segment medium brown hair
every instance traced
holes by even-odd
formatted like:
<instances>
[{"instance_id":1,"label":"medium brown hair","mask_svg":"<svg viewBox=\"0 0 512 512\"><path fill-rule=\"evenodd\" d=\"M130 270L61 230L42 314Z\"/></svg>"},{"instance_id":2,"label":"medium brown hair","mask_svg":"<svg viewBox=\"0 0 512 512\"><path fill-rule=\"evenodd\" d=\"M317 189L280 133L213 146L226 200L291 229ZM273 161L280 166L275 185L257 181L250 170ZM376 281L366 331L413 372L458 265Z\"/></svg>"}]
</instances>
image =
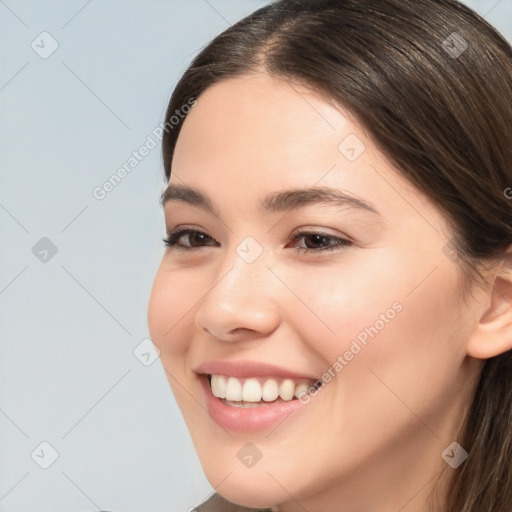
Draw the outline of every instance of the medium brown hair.
<instances>
[{"instance_id":1,"label":"medium brown hair","mask_svg":"<svg viewBox=\"0 0 512 512\"><path fill-rule=\"evenodd\" d=\"M260 71L314 88L325 98L352 113L401 175L423 192L442 213L452 227L454 248L460 256L461 281L465 283L476 277L484 264L495 265L512 243L512 202L504 192L512 183L512 48L496 30L469 8L454 0L281 0L257 10L219 35L197 55L178 83L171 97L166 117L168 123L175 111L219 81ZM512 351L485 361L459 443L469 452L469 459L453 472L445 512L511 512L512 506ZM182 124L165 131L163 142L163 156L166 178L170 178L174 149ZM512 272L504 266L500 278L512 281Z\"/></svg>"}]
</instances>

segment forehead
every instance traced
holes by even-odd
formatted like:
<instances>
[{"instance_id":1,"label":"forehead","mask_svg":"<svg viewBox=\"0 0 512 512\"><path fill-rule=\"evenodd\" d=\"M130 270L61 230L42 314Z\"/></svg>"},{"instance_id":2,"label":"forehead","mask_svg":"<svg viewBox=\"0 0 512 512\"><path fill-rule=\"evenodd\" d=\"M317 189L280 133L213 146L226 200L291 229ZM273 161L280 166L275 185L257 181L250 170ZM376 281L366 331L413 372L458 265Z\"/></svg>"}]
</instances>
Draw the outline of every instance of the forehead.
<instances>
[{"instance_id":1,"label":"forehead","mask_svg":"<svg viewBox=\"0 0 512 512\"><path fill-rule=\"evenodd\" d=\"M314 91L285 79L272 77L265 73L257 73L223 80L205 90L198 99L198 104L187 117L185 126L193 124L195 129L201 129L220 136L228 134L232 137L234 131L238 133L247 146L262 140L262 128L267 136L267 143L277 137L281 143L289 138L297 141L315 134L319 137L338 132L347 124L348 115L332 105ZM256 141L249 140L249 136L258 136Z\"/></svg>"},{"instance_id":2,"label":"forehead","mask_svg":"<svg viewBox=\"0 0 512 512\"><path fill-rule=\"evenodd\" d=\"M271 77L265 74L254 74L225 80L210 87L198 98L198 102L185 119L175 149L171 175L185 173L192 178L196 175L204 180L221 173L233 183L256 172L262 179L271 178L284 185L296 181L298 186L305 178L311 185L335 165L350 163L341 161L339 146L343 139L354 132L355 127L345 115L309 90L285 80ZM347 172L356 166L345 165ZM208 169L208 178L203 172Z\"/></svg>"},{"instance_id":3,"label":"forehead","mask_svg":"<svg viewBox=\"0 0 512 512\"><path fill-rule=\"evenodd\" d=\"M374 205L386 217L401 216L415 210L418 215L430 215L433 206L414 186L404 179L378 149L355 118L309 89L286 80L274 78L264 74L254 74L224 80L210 87L198 97L198 102L185 119L176 146L171 173L171 184L190 186L207 192L217 205L235 204L240 210L250 204L256 208L263 198L276 191L317 186L334 188L345 191Z\"/></svg>"}]
</instances>

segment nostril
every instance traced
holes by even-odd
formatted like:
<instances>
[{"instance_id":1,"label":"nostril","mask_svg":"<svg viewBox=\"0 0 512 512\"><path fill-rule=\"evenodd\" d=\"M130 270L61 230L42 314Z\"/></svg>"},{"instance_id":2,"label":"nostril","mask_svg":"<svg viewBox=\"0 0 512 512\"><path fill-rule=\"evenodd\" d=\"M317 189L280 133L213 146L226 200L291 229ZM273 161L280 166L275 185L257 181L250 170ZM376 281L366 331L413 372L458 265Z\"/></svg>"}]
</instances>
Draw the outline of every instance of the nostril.
<instances>
[{"instance_id":1,"label":"nostril","mask_svg":"<svg viewBox=\"0 0 512 512\"><path fill-rule=\"evenodd\" d=\"M237 327L239 328L235 328L230 331L229 330L229 334L237 335L242 334L253 333L257 332L252 329L247 328L243 327Z\"/></svg>"}]
</instances>

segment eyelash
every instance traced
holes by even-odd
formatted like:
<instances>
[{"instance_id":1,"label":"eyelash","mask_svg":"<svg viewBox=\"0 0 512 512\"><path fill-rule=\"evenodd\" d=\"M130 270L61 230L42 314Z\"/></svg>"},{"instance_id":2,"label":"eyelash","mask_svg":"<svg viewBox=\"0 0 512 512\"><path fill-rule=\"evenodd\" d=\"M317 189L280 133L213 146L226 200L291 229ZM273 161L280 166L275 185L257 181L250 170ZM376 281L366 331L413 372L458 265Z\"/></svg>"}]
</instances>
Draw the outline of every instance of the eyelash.
<instances>
[{"instance_id":1,"label":"eyelash","mask_svg":"<svg viewBox=\"0 0 512 512\"><path fill-rule=\"evenodd\" d=\"M292 236L290 240L292 242L297 242L302 238L308 236L318 236L329 241L335 241L335 243L325 248L310 249L301 247L302 248L296 248L297 252L301 252L304 254L326 252L348 247L354 244L349 240L319 232L303 231ZM181 228L183 229L178 229L169 234L163 241L166 246L173 249L188 251L202 249L208 245L202 245L195 247L180 245L178 242L180 238L184 235L199 234L204 236L213 241L213 238L200 231L187 228Z\"/></svg>"}]
</instances>

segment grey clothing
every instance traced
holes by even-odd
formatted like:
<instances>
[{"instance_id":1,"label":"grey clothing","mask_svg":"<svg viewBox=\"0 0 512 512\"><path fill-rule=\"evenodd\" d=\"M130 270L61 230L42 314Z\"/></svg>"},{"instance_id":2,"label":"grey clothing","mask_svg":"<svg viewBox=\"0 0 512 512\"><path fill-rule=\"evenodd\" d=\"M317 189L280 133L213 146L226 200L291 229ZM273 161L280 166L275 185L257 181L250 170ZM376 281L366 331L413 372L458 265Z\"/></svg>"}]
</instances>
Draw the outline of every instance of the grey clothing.
<instances>
[{"instance_id":1,"label":"grey clothing","mask_svg":"<svg viewBox=\"0 0 512 512\"><path fill-rule=\"evenodd\" d=\"M197 511L198 512L272 512L271 508L248 508L238 505L229 502L219 495L216 493L205 502L191 511L193 512Z\"/></svg>"}]
</instances>

